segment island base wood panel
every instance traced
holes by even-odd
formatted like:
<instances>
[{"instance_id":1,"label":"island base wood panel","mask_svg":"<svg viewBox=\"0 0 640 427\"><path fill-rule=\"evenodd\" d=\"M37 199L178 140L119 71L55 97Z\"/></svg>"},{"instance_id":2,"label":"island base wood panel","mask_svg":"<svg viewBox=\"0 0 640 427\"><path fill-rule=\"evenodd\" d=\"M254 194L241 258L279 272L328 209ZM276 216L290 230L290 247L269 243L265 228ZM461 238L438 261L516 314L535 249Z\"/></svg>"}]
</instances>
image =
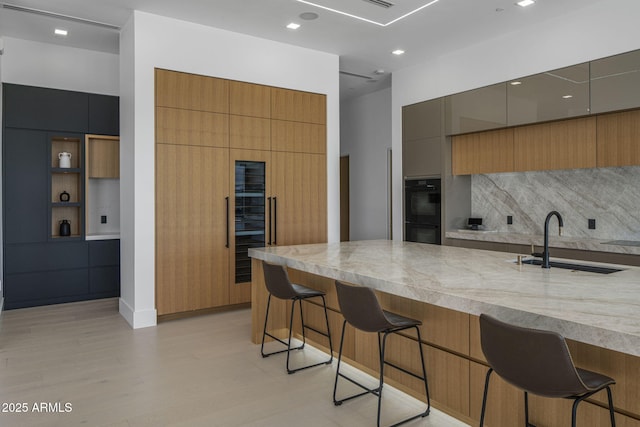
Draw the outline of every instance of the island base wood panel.
<instances>
[{"instance_id":1,"label":"island base wood panel","mask_svg":"<svg viewBox=\"0 0 640 427\"><path fill-rule=\"evenodd\" d=\"M476 316L377 291L378 298L383 308L422 321L421 331L432 406L467 423L477 425L479 421L485 377L488 369L480 345L479 322ZM603 373L617 379L617 384L612 387L617 427L640 427L640 358L578 342L568 341L572 356L577 366ZM485 427L509 427L524 424L524 401L523 392L508 384L494 373L491 378ZM347 326L343 356L346 362L374 376L378 371L376 334L367 334ZM333 279L289 268L289 276L294 283L325 291L331 329L334 354L338 352L343 318L340 313ZM552 399L530 395L530 421L537 426L565 426L570 424L572 400ZM259 345L262 335L267 294L264 283L261 260L252 259L252 340ZM392 336L388 340L388 359L410 369L419 370L419 355L414 331ZM578 406L578 426L583 427L602 427L610 425L606 401L606 392L601 392ZM385 370L385 381L407 393L424 401L424 390L420 382L390 368ZM268 328L277 331L278 336L286 337L291 303L273 299ZM305 321L320 330L324 330L324 314L321 306L314 302L304 302ZM323 351L329 351L326 338L309 331L306 340ZM294 321L294 336L301 338L299 314Z\"/></svg>"}]
</instances>

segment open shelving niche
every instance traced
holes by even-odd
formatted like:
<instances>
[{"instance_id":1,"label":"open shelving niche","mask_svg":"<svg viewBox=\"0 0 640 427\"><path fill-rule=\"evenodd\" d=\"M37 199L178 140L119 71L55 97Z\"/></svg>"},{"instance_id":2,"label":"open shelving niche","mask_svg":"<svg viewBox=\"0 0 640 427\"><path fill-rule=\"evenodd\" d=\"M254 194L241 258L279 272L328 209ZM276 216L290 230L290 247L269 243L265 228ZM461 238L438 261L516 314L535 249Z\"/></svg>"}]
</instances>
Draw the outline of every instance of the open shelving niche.
<instances>
[{"instance_id":1,"label":"open shelving niche","mask_svg":"<svg viewBox=\"0 0 640 427\"><path fill-rule=\"evenodd\" d=\"M83 145L83 139L79 136L66 136L52 135L50 139L50 176L51 190L49 203L50 221L51 226L49 235L50 239L66 239L81 238L84 233L84 192ZM61 168L58 156L62 152L71 152L70 168ZM60 223L65 219L69 221L71 230L71 236L60 236ZM69 201L61 201L60 196L65 190L69 195Z\"/></svg>"}]
</instances>

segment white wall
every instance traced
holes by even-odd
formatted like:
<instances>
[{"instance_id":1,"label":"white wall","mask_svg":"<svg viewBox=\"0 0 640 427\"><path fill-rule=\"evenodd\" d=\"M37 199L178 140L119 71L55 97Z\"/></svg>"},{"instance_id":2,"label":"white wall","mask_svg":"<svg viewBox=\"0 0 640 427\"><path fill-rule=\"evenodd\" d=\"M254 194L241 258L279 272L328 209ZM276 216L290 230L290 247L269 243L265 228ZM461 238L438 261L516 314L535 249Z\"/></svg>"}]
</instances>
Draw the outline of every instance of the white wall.
<instances>
[{"instance_id":1,"label":"white wall","mask_svg":"<svg viewBox=\"0 0 640 427\"><path fill-rule=\"evenodd\" d=\"M388 88L346 101L341 106L341 155L349 155L350 173L349 189L350 195L350 240L384 239L388 237L388 208L387 161L388 151L391 147L391 88Z\"/></svg>"},{"instance_id":2,"label":"white wall","mask_svg":"<svg viewBox=\"0 0 640 427\"><path fill-rule=\"evenodd\" d=\"M567 66L640 48L640 26L637 21L640 14L640 0L603 0L598 4L580 9L571 14L541 23L534 28L528 28L458 50L437 58L426 58L424 63L394 72L392 88L392 135L394 152L400 153L402 146L402 106L520 77ZM402 156L395 155L393 167L393 218L394 238L400 240L402 236Z\"/></svg>"},{"instance_id":3,"label":"white wall","mask_svg":"<svg viewBox=\"0 0 640 427\"><path fill-rule=\"evenodd\" d=\"M119 55L12 38L4 37L4 52L2 64L2 81L8 83L110 95L119 95Z\"/></svg>"},{"instance_id":4,"label":"white wall","mask_svg":"<svg viewBox=\"0 0 640 427\"><path fill-rule=\"evenodd\" d=\"M293 46L141 12L135 11L121 33L120 59L121 109L121 173L122 275L120 312L134 328L154 325L156 320L155 302L154 179L154 67L161 68L326 94L327 100L328 241L339 241L339 91L338 56Z\"/></svg>"}]
</instances>

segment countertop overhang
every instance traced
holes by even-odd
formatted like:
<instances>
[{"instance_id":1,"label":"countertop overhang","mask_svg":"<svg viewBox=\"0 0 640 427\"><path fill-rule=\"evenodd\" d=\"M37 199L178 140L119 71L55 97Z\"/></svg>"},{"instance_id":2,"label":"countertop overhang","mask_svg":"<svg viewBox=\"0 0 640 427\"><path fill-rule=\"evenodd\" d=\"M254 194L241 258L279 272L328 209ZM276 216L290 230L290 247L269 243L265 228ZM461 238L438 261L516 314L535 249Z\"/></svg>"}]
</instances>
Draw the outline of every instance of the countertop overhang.
<instances>
[{"instance_id":1,"label":"countertop overhang","mask_svg":"<svg viewBox=\"0 0 640 427\"><path fill-rule=\"evenodd\" d=\"M640 267L618 266L622 271L607 275L555 268L543 269L538 266L515 264L515 254L482 250L386 240L348 242L249 249L249 255L254 258L285 265L294 269L330 278L371 287L383 292L475 315L487 313L507 322L523 326L555 331L570 339L640 357ZM610 264L587 263L593 265L612 266Z\"/></svg>"}]
</instances>

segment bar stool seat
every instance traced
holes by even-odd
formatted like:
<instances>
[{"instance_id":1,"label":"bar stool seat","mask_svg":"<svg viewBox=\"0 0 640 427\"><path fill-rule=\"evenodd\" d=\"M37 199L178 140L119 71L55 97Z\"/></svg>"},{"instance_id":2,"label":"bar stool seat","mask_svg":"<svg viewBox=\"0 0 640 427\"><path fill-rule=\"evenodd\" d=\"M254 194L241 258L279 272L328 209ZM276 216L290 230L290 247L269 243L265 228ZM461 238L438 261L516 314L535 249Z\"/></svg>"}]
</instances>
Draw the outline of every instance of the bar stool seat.
<instances>
[{"instance_id":1,"label":"bar stool seat","mask_svg":"<svg viewBox=\"0 0 640 427\"><path fill-rule=\"evenodd\" d=\"M576 427L576 415L578 403L602 390L607 392L611 426L615 427L614 408L610 386L615 384L615 380L603 374L575 367L564 338L555 332L519 327L505 323L485 314L481 314L480 319L481 346L490 368L486 375L480 422L480 427L483 427L490 376L494 371L507 382L524 391L525 417L525 427L530 427L528 409L528 392L545 397L573 399L572 416L572 427Z\"/></svg>"},{"instance_id":2,"label":"bar stool seat","mask_svg":"<svg viewBox=\"0 0 640 427\"><path fill-rule=\"evenodd\" d=\"M276 354L287 352L286 365L287 374L292 374L298 371L325 364L328 365L332 363L333 357L332 343L325 298L325 292L309 288L302 285L292 283L289 279L288 274L284 266L269 263L262 261L265 284L269 293L267 303L261 348L261 354L263 358ZM330 355L328 360L295 368L290 368L290 354L292 350L302 350L306 343L306 330L309 329L327 338L329 343ZM287 342L267 332L267 327L270 308L271 296L284 300L292 300L289 327L289 336ZM306 324L304 320L302 301L316 297L321 298L326 322L326 332L318 330ZM302 329L302 344L297 347L291 347L292 330L295 311L296 302L298 302L300 313ZM286 349L265 353L264 350L265 338L267 336L279 342L287 347Z\"/></svg>"},{"instance_id":3,"label":"bar stool seat","mask_svg":"<svg viewBox=\"0 0 640 427\"><path fill-rule=\"evenodd\" d=\"M380 426L382 394L384 379L384 365L389 366L424 382L427 406L425 411L393 424L394 427L421 417L426 417L430 412L430 400L420 332L421 321L383 310L380 306L374 291L369 287L351 286L337 281L335 282L340 309L345 319L343 323L337 367L334 385L333 398L334 404L338 406L345 402L367 394L372 394L378 397L377 418L377 425ZM378 346L380 369L379 384L377 388L372 389L365 386L340 372L340 367L346 327L347 323L362 331L378 334ZM414 327L416 331L422 370L421 376L386 360L385 358L386 342L388 335L406 330ZM365 390L341 399L337 399L338 380L341 377Z\"/></svg>"}]
</instances>

